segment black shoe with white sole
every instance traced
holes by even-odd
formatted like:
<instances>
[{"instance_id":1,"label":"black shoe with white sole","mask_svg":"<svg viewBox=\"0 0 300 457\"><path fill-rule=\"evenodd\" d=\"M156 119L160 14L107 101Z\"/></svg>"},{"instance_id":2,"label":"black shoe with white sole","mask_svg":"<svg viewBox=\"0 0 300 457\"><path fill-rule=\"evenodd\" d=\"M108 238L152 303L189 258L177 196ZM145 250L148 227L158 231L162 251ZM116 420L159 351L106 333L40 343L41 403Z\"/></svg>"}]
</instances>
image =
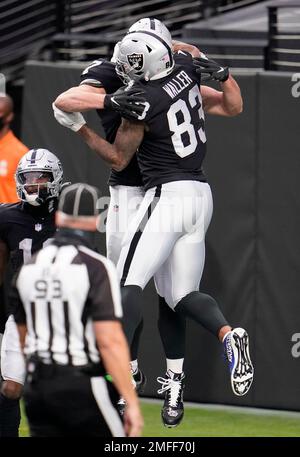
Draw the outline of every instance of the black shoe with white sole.
<instances>
[{"instance_id":1,"label":"black shoe with white sole","mask_svg":"<svg viewBox=\"0 0 300 457\"><path fill-rule=\"evenodd\" d=\"M138 395L143 393L147 382L147 379L144 373L138 368L136 372L132 374L132 381L134 388L135 388ZM120 398L117 404L117 408L121 416L123 416L126 408L126 402L124 398L120 397Z\"/></svg>"},{"instance_id":2,"label":"black shoe with white sole","mask_svg":"<svg viewBox=\"0 0 300 457\"><path fill-rule=\"evenodd\" d=\"M163 386L158 391L159 395L165 393L165 398L163 407L161 413L162 421L165 426L170 428L178 426L182 420L184 415L183 393L185 384L184 381L185 377L184 373L174 373L170 370L168 370L165 378L161 377L158 377L157 380Z\"/></svg>"},{"instance_id":3,"label":"black shoe with white sole","mask_svg":"<svg viewBox=\"0 0 300 457\"><path fill-rule=\"evenodd\" d=\"M144 373L138 368L137 371L132 374L134 383L135 384L135 388L137 392L137 394L142 394L144 391L147 381L147 379Z\"/></svg>"}]
</instances>

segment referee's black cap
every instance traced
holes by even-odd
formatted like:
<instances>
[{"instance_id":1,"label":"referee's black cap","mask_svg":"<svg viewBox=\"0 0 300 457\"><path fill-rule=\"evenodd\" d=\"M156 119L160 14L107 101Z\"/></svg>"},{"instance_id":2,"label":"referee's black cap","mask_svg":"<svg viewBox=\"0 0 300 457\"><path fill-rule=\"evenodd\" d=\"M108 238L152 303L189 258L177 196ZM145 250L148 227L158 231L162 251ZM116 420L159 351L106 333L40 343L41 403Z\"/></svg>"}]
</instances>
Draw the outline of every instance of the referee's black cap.
<instances>
[{"instance_id":1,"label":"referee's black cap","mask_svg":"<svg viewBox=\"0 0 300 457\"><path fill-rule=\"evenodd\" d=\"M83 183L75 183L64 188L60 196L58 206L58 210L62 212L67 215L74 217L84 217L95 216L99 214L99 210L97 207L97 202L100 197L100 193L99 189L93 186Z\"/></svg>"}]
</instances>

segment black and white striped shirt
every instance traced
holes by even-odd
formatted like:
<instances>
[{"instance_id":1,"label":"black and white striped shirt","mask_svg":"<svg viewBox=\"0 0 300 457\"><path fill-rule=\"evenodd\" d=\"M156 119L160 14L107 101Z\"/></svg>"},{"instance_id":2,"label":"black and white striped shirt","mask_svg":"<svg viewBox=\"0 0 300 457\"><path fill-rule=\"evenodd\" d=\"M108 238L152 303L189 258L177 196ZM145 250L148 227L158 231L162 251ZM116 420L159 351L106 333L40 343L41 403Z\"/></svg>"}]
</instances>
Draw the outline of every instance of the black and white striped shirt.
<instances>
[{"instance_id":1,"label":"black and white striped shirt","mask_svg":"<svg viewBox=\"0 0 300 457\"><path fill-rule=\"evenodd\" d=\"M17 324L27 324L27 331L25 353L28 356L36 354L46 363L54 363L77 366L100 362L100 357L93 329L93 321L116 320L122 318L122 310L120 294L120 288L115 268L112 262L82 244L74 243L64 244L56 242L38 252L32 259L30 263L22 267L15 281L12 293L13 306L15 310L14 315Z\"/></svg>"}]
</instances>

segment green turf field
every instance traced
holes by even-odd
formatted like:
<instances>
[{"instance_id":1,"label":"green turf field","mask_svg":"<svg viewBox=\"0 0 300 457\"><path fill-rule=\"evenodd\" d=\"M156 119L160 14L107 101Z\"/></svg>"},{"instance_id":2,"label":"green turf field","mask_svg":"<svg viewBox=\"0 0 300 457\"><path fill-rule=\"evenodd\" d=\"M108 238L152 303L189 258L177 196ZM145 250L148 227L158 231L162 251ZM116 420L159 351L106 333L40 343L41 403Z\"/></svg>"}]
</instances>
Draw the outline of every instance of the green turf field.
<instances>
[{"instance_id":1,"label":"green turf field","mask_svg":"<svg viewBox=\"0 0 300 457\"><path fill-rule=\"evenodd\" d=\"M167 429L161 424L160 415L160 405L154 404L142 403L145 425L143 436L150 437L281 437L285 436L290 437L300 437L300 419L274 416L268 416L222 411L215 411L186 407L185 412L185 417L181 425L174 429ZM20 436L28 436L28 429L24 415L23 415L20 432Z\"/></svg>"}]
</instances>

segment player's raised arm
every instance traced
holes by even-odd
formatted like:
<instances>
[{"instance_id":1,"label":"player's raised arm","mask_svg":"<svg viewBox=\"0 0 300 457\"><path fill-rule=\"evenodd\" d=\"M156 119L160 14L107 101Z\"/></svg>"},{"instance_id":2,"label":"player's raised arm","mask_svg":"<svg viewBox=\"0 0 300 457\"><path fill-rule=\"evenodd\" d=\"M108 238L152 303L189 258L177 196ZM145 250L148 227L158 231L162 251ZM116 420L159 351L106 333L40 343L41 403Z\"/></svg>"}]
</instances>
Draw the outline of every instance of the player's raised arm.
<instances>
[{"instance_id":1,"label":"player's raised arm","mask_svg":"<svg viewBox=\"0 0 300 457\"><path fill-rule=\"evenodd\" d=\"M235 116L241 113L243 109L243 102L241 92L239 86L233 77L230 75L228 67L223 67L216 62L205 57L206 58L195 59L194 62L197 68L197 72L202 75L206 75L203 79L207 79L207 75L210 80L215 80L220 83L222 91L219 91L204 85L201 85L201 95L202 95L204 111L209 114L224 116Z\"/></svg>"},{"instance_id":2,"label":"player's raised arm","mask_svg":"<svg viewBox=\"0 0 300 457\"><path fill-rule=\"evenodd\" d=\"M237 83L233 77L229 76L228 80L221 84L222 91L218 91L210 87L206 86L201 86L201 91L204 107L204 112L211 114L216 115L233 117L239 114L243 111L243 102L240 89Z\"/></svg>"},{"instance_id":3,"label":"player's raised arm","mask_svg":"<svg viewBox=\"0 0 300 457\"><path fill-rule=\"evenodd\" d=\"M54 102L54 105L58 108L66 112L82 112L95 109L104 109L104 100L107 89L107 85L111 80L111 74L115 72L113 63L105 60L99 59L88 65L83 71L80 77L81 82L78 86L72 87L59 95ZM112 87L109 91L114 92L118 87L115 88L114 83Z\"/></svg>"},{"instance_id":4,"label":"player's raised arm","mask_svg":"<svg viewBox=\"0 0 300 457\"><path fill-rule=\"evenodd\" d=\"M200 57L201 55L201 51L195 46L184 42L172 40L173 51L176 52L181 51L179 50L184 51L189 53L194 57Z\"/></svg>"},{"instance_id":5,"label":"player's raised arm","mask_svg":"<svg viewBox=\"0 0 300 457\"><path fill-rule=\"evenodd\" d=\"M81 85L73 87L62 93L58 96L54 102L54 105L61 110L68 112L83 112L94 109L104 109L104 101L106 92L103 87L96 87L86 84L81 84Z\"/></svg>"},{"instance_id":6,"label":"player's raised arm","mask_svg":"<svg viewBox=\"0 0 300 457\"><path fill-rule=\"evenodd\" d=\"M84 118L81 113L76 112L68 113L59 109L53 104L54 115L57 121L62 125L78 133L90 147L92 149L115 170L120 171L126 167L135 153L138 147L141 143L144 135L144 124L140 122L135 122L145 110L145 100L142 90L138 88L129 88L121 88L113 94L109 94L105 95L104 107L117 112L123 117L129 117L131 121L123 119L122 123L118 130L114 144L111 144L102 138L87 126Z\"/></svg>"}]
</instances>

